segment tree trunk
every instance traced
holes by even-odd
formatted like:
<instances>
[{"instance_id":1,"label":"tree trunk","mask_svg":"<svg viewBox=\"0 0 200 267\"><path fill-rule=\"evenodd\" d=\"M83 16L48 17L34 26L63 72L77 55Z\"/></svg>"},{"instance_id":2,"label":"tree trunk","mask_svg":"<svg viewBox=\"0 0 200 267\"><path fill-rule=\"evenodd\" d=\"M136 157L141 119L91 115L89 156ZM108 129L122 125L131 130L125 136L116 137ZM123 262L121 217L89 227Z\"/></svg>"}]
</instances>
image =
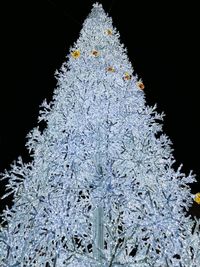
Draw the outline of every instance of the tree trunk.
<instances>
[{"instance_id":1,"label":"tree trunk","mask_svg":"<svg viewBox=\"0 0 200 267\"><path fill-rule=\"evenodd\" d=\"M102 207L98 207L95 211L94 220L94 234L95 238L94 243L95 247L94 248L94 256L101 264L102 262L102 258L104 246L104 233L103 216L103 209Z\"/></svg>"}]
</instances>

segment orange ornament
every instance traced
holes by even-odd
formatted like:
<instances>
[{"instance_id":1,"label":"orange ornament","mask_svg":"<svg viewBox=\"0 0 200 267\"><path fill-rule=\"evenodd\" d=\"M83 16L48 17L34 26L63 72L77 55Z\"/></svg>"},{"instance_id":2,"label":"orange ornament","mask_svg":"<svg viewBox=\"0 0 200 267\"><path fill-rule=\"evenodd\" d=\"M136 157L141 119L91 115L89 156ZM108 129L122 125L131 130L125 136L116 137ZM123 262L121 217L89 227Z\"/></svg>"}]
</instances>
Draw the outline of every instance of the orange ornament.
<instances>
[{"instance_id":1,"label":"orange ornament","mask_svg":"<svg viewBox=\"0 0 200 267\"><path fill-rule=\"evenodd\" d=\"M99 56L99 52L97 50L93 50L92 53L92 54L94 57L98 57Z\"/></svg>"},{"instance_id":2,"label":"orange ornament","mask_svg":"<svg viewBox=\"0 0 200 267\"><path fill-rule=\"evenodd\" d=\"M107 35L112 35L112 30L111 29L107 29L106 32Z\"/></svg>"},{"instance_id":3,"label":"orange ornament","mask_svg":"<svg viewBox=\"0 0 200 267\"><path fill-rule=\"evenodd\" d=\"M127 71L124 75L124 80L130 80L131 78L131 76Z\"/></svg>"},{"instance_id":4,"label":"orange ornament","mask_svg":"<svg viewBox=\"0 0 200 267\"><path fill-rule=\"evenodd\" d=\"M110 65L107 69L108 72L115 72L115 69L111 66Z\"/></svg>"},{"instance_id":5,"label":"orange ornament","mask_svg":"<svg viewBox=\"0 0 200 267\"><path fill-rule=\"evenodd\" d=\"M194 198L194 201L198 204L200 204L200 192L198 194L197 192Z\"/></svg>"},{"instance_id":6,"label":"orange ornament","mask_svg":"<svg viewBox=\"0 0 200 267\"><path fill-rule=\"evenodd\" d=\"M144 90L145 87L142 81L138 81L137 84L138 88L142 90Z\"/></svg>"},{"instance_id":7,"label":"orange ornament","mask_svg":"<svg viewBox=\"0 0 200 267\"><path fill-rule=\"evenodd\" d=\"M78 50L74 50L71 54L73 58L77 59L78 58L80 57L80 51Z\"/></svg>"}]
</instances>

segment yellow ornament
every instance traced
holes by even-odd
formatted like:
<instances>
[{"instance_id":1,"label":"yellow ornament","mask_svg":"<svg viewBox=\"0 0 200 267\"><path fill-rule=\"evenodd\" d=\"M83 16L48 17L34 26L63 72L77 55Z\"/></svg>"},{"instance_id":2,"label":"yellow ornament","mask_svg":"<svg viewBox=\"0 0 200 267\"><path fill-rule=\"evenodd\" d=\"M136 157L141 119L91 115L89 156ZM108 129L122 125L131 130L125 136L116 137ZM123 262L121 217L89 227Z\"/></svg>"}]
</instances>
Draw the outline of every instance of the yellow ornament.
<instances>
[{"instance_id":1,"label":"yellow ornament","mask_svg":"<svg viewBox=\"0 0 200 267\"><path fill-rule=\"evenodd\" d=\"M94 57L98 57L100 53L96 50L94 50L93 49L92 54Z\"/></svg>"},{"instance_id":2,"label":"yellow ornament","mask_svg":"<svg viewBox=\"0 0 200 267\"><path fill-rule=\"evenodd\" d=\"M111 66L110 65L107 69L108 72L115 72L115 69Z\"/></svg>"},{"instance_id":3,"label":"yellow ornament","mask_svg":"<svg viewBox=\"0 0 200 267\"><path fill-rule=\"evenodd\" d=\"M142 81L141 80L137 82L137 85L139 89L144 90L145 87Z\"/></svg>"},{"instance_id":4,"label":"yellow ornament","mask_svg":"<svg viewBox=\"0 0 200 267\"><path fill-rule=\"evenodd\" d=\"M200 192L196 193L195 198L194 196L194 201L198 204L200 204Z\"/></svg>"},{"instance_id":5,"label":"yellow ornament","mask_svg":"<svg viewBox=\"0 0 200 267\"><path fill-rule=\"evenodd\" d=\"M80 51L78 50L74 50L71 54L73 58L77 59L78 58L80 57Z\"/></svg>"},{"instance_id":6,"label":"yellow ornament","mask_svg":"<svg viewBox=\"0 0 200 267\"><path fill-rule=\"evenodd\" d=\"M111 29L107 29L106 32L107 35L112 35L112 30Z\"/></svg>"},{"instance_id":7,"label":"yellow ornament","mask_svg":"<svg viewBox=\"0 0 200 267\"><path fill-rule=\"evenodd\" d=\"M124 80L130 80L131 78L131 76L127 71L124 75Z\"/></svg>"}]
</instances>

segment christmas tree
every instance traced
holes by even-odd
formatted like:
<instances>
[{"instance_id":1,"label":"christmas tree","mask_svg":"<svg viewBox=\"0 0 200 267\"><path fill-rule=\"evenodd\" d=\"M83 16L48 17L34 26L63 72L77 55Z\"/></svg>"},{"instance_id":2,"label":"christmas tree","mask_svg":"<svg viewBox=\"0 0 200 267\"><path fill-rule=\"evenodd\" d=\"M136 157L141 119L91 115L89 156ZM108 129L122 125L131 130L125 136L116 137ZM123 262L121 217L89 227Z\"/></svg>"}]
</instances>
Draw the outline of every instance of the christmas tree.
<instances>
[{"instance_id":1,"label":"christmas tree","mask_svg":"<svg viewBox=\"0 0 200 267\"><path fill-rule=\"evenodd\" d=\"M33 160L25 165L20 157L3 175L2 179L9 179L6 196L14 194L13 206L3 211L3 226L0 232L0 266L60 267L64 266L75 267L98 267L130 266L145 267L149 266L160 267L197 267L200 262L200 239L198 230L199 222L191 219L186 212L193 201L200 203L200 196L191 194L188 184L196 181L191 172L188 176L181 172L181 166L175 171L170 139L163 132L160 122L163 118L163 114L158 114L155 107L150 107L145 104L144 84L135 74L126 54L126 49L119 43L119 34L112 25L112 20L105 13L101 5L94 4L92 11L85 21L78 40L70 50L67 60L56 74L58 82L52 102L43 101L38 120L46 123L46 127L42 132L39 126L29 133L27 145Z\"/></svg>"}]
</instances>

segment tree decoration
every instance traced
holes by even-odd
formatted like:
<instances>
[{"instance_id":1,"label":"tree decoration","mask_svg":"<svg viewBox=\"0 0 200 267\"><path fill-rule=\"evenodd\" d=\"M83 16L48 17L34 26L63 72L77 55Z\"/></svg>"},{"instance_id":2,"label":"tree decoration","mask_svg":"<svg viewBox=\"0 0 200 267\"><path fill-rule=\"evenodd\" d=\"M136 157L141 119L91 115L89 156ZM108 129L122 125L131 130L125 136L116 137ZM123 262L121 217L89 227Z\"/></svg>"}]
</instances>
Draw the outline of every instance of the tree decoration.
<instances>
[{"instance_id":1,"label":"tree decoration","mask_svg":"<svg viewBox=\"0 0 200 267\"><path fill-rule=\"evenodd\" d=\"M199 192L195 194L194 201L198 204L200 204L200 192Z\"/></svg>"},{"instance_id":2,"label":"tree decoration","mask_svg":"<svg viewBox=\"0 0 200 267\"><path fill-rule=\"evenodd\" d=\"M131 75L127 72L125 72L124 76L124 80L130 80L131 79Z\"/></svg>"},{"instance_id":3,"label":"tree decoration","mask_svg":"<svg viewBox=\"0 0 200 267\"><path fill-rule=\"evenodd\" d=\"M112 30L111 29L107 29L106 32L107 35L112 35Z\"/></svg>"},{"instance_id":4,"label":"tree decoration","mask_svg":"<svg viewBox=\"0 0 200 267\"><path fill-rule=\"evenodd\" d=\"M109 72L115 72L115 71L114 67L110 66L107 68L108 73Z\"/></svg>"},{"instance_id":5,"label":"tree decoration","mask_svg":"<svg viewBox=\"0 0 200 267\"><path fill-rule=\"evenodd\" d=\"M139 89L144 90L145 87L143 82L141 80L137 82L137 85Z\"/></svg>"},{"instance_id":6,"label":"tree decoration","mask_svg":"<svg viewBox=\"0 0 200 267\"><path fill-rule=\"evenodd\" d=\"M95 50L93 50L91 54L95 57L98 57L100 55L99 51Z\"/></svg>"},{"instance_id":7,"label":"tree decoration","mask_svg":"<svg viewBox=\"0 0 200 267\"><path fill-rule=\"evenodd\" d=\"M80 51L79 50L75 50L71 52L72 57L76 59L80 57Z\"/></svg>"}]
</instances>

